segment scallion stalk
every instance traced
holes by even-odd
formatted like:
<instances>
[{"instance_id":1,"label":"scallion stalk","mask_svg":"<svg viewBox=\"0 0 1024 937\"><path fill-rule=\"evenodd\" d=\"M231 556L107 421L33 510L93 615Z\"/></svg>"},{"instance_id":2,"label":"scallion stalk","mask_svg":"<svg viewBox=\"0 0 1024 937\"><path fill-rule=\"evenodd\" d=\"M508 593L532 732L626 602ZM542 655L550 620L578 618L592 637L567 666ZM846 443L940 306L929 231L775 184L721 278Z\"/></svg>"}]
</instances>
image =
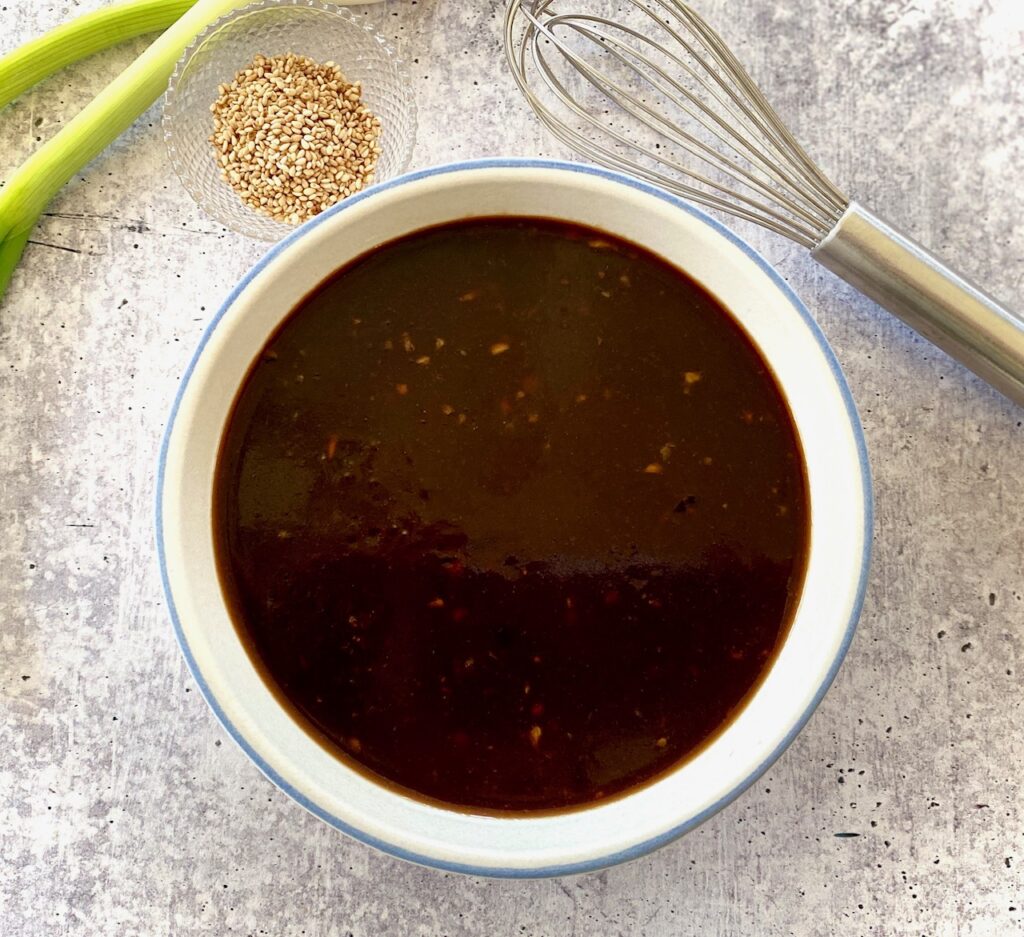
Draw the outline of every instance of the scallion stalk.
<instances>
[{"instance_id":1,"label":"scallion stalk","mask_svg":"<svg viewBox=\"0 0 1024 937\"><path fill-rule=\"evenodd\" d=\"M60 69L109 47L144 34L166 29L186 12L197 0L131 0L131 2L106 7L80 16L23 45L0 59L0 108L4 107L26 90Z\"/></svg>"},{"instance_id":2,"label":"scallion stalk","mask_svg":"<svg viewBox=\"0 0 1024 937\"><path fill-rule=\"evenodd\" d=\"M43 210L60 188L81 168L104 149L156 100L164 90L178 58L195 36L212 21L240 5L245 0L198 0L144 52L61 130L23 163L0 190L0 300L31 231Z\"/></svg>"}]
</instances>

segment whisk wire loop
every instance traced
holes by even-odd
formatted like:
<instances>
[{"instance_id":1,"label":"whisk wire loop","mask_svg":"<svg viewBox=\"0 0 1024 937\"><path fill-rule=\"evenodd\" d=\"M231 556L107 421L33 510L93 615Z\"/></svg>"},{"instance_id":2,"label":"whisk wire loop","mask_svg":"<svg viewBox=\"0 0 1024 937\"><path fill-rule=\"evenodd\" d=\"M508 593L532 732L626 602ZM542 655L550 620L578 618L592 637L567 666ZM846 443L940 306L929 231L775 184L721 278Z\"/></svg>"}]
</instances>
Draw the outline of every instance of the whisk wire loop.
<instances>
[{"instance_id":1,"label":"whisk wire loop","mask_svg":"<svg viewBox=\"0 0 1024 937\"><path fill-rule=\"evenodd\" d=\"M682 0L621 0L620 5L646 28L606 15L601 0L574 0L581 5L599 9L561 11L558 0L509 0L505 25L505 50L514 78L538 117L557 138L582 156L638 176L702 204L762 225L808 247L814 247L834 225L849 203L806 154L721 38Z\"/></svg>"},{"instance_id":2,"label":"whisk wire loop","mask_svg":"<svg viewBox=\"0 0 1024 937\"><path fill-rule=\"evenodd\" d=\"M737 133L686 87L658 67L650 57L620 42L614 37L600 30L589 30L573 22L568 27L595 42L603 42L612 56L639 77L647 81L671 103L706 131L710 137L720 145L733 147L744 152L748 159L779 186L793 186L793 182L760 151ZM642 100L633 99L624 88L577 58L572 56L570 63L598 89L664 139L679 145L741 184L755 190L770 200L779 197L778 190L760 179L752 172L732 162L711 144L703 142ZM814 225L820 222L820 216L793 202L788 202L788 209ZM690 71L688 67L660 45L654 44L656 49L679 62L681 68ZM628 56L649 67L654 75L647 74ZM550 25L558 25L554 18ZM711 183L705 176L702 181Z\"/></svg>"}]
</instances>

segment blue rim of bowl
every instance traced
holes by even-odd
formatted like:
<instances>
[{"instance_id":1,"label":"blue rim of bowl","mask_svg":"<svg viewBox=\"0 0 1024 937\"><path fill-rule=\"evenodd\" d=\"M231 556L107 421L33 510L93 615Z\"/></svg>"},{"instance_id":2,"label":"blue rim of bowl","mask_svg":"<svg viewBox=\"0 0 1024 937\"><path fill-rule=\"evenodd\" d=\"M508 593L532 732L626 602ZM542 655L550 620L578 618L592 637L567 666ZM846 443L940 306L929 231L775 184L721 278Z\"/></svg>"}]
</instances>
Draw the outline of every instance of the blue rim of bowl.
<instances>
[{"instance_id":1,"label":"blue rim of bowl","mask_svg":"<svg viewBox=\"0 0 1024 937\"><path fill-rule=\"evenodd\" d=\"M742 794L778 759L805 726L832 683L850 646L862 608L870 564L873 523L873 498L867 449L856 406L835 354L806 307L773 267L744 240L701 210L663 190L623 174L590 165L554 160L507 158L463 161L413 172L370 187L309 220L271 248L241 279L208 325L180 381L160 449L156 489L156 537L161 579L174 630L192 676L220 723L254 763L281 790L320 819L357 840L395 857L440 870L490 878L539 878L572 875L601 869L635 859L662 847L703 823ZM574 863L534 867L488 867L455 862L417 853L370 835L335 816L301 793L264 761L228 718L206 683L182 630L169 581L164 543L163 499L167 454L180 404L198 361L216 327L249 283L274 259L297 240L328 219L379 192L424 179L471 169L557 169L599 177L652 195L699 219L744 252L782 291L811 332L826 359L844 403L857 450L863 489L864 510L863 551L855 598L840 647L810 704L776 748L741 782L711 806L668 831L613 853Z\"/></svg>"}]
</instances>

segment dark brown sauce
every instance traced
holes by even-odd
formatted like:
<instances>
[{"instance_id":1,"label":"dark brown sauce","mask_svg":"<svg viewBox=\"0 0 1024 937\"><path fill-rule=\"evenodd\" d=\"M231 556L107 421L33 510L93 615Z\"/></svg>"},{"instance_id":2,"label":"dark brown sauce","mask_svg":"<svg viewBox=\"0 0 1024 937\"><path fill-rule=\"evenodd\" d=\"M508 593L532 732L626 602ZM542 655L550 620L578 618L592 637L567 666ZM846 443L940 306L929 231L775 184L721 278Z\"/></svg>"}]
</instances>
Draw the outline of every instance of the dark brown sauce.
<instances>
[{"instance_id":1,"label":"dark brown sauce","mask_svg":"<svg viewBox=\"0 0 1024 937\"><path fill-rule=\"evenodd\" d=\"M431 228L388 244L344 267L309 295L278 330L244 382L225 432L216 473L214 522L219 570L234 619L254 661L302 724L334 751L392 786L448 804L492 811L566 809L616 795L673 768L716 735L742 705L774 658L802 581L809 523L803 463L791 417L769 370L739 326L705 290L658 257L600 232L538 218L489 218Z\"/></svg>"}]
</instances>

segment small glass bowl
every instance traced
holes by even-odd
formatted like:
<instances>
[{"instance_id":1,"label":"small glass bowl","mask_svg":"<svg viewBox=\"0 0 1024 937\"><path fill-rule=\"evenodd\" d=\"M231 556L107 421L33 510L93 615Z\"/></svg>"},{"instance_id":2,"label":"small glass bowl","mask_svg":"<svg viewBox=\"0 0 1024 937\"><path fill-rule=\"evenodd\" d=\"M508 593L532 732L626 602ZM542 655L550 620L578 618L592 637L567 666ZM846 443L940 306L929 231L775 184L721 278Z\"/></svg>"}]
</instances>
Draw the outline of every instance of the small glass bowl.
<instances>
[{"instance_id":1,"label":"small glass bowl","mask_svg":"<svg viewBox=\"0 0 1024 937\"><path fill-rule=\"evenodd\" d=\"M391 48L377 34L345 9L317 0L261 0L214 21L187 48L175 68L165 98L163 116L164 135L173 168L190 195L207 215L234 231L263 240L279 240L295 226L269 218L248 207L222 177L209 138L214 128L210 106L218 99L220 85L229 82L260 53L268 57L292 52L320 62L335 61L348 81L361 81L364 101L381 122L380 154L373 181L379 182L403 173L408 165L415 139L416 118L409 77Z\"/></svg>"}]
</instances>

